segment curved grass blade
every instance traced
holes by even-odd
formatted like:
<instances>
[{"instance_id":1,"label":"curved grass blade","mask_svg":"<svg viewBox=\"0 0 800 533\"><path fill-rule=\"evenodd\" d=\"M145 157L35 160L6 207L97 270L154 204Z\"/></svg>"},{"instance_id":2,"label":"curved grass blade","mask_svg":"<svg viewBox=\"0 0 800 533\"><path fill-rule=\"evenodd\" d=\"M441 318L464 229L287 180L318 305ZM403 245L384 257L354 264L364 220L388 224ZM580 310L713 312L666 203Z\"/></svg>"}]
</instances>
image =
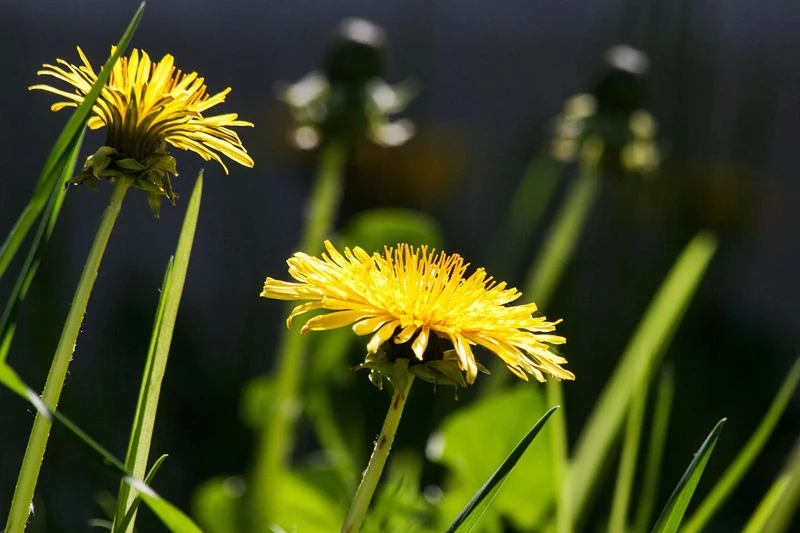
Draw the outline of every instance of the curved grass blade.
<instances>
[{"instance_id":1,"label":"curved grass blade","mask_svg":"<svg viewBox=\"0 0 800 533\"><path fill-rule=\"evenodd\" d=\"M546 412L514 449L506 459L469 502L446 531L446 533L467 533L475 527L484 513L495 497L516 464L541 430L549 418L560 406L555 406Z\"/></svg>"},{"instance_id":2,"label":"curved grass blade","mask_svg":"<svg viewBox=\"0 0 800 533\"><path fill-rule=\"evenodd\" d=\"M200 529L183 513L156 493L143 481L132 477L123 463L58 411L49 409L34 391L25 385L13 369L5 363L0 363L0 383L31 403L42 415L61 424L65 428L84 445L101 457L103 465L109 468L116 474L122 476L124 481L130 485L140 494L142 499L169 529L173 533L202 533Z\"/></svg>"},{"instance_id":3,"label":"curved grass blade","mask_svg":"<svg viewBox=\"0 0 800 533\"><path fill-rule=\"evenodd\" d=\"M789 530L793 518L800 506L800 464L800 438L795 444L788 462L761 502L742 533L783 533Z\"/></svg>"},{"instance_id":4,"label":"curved grass blade","mask_svg":"<svg viewBox=\"0 0 800 533\"><path fill-rule=\"evenodd\" d=\"M0 320L0 362L4 362L7 356L16 327L16 317L20 306L26 295L40 264L42 254L51 237L65 197L67 189L59 184L64 182L72 175L82 143L84 135L83 130L75 143L63 168L61 179L56 185L50 196L45 212L35 236L31 243L29 251Z\"/></svg>"},{"instance_id":5,"label":"curved grass blade","mask_svg":"<svg viewBox=\"0 0 800 533\"><path fill-rule=\"evenodd\" d=\"M765 445L794 394L800 382L800 359L797 359L775 397L764 418L748 442L711 491L682 529L682 533L696 533L701 532L708 521L738 485L741 481Z\"/></svg>"},{"instance_id":6,"label":"curved grass blade","mask_svg":"<svg viewBox=\"0 0 800 533\"><path fill-rule=\"evenodd\" d=\"M94 85L81 104L75 110L56 141L45 162L30 201L17 220L0 249L0 279L24 240L33 224L44 208L55 187L63 186L58 179L67 163L70 153L74 148L87 123L93 106L111 73L112 67L125 51L137 28L143 14L145 4L143 2L137 10L118 44L115 52L104 65Z\"/></svg>"},{"instance_id":7,"label":"curved grass blade","mask_svg":"<svg viewBox=\"0 0 800 533\"><path fill-rule=\"evenodd\" d=\"M717 239L707 232L700 232L687 245L673 266L654 297L627 346L579 438L566 485L569 492L570 510L573 514L573 525L586 513L590 497L597 485L603 465L620 430L634 391L648 383L677 328L716 249Z\"/></svg>"},{"instance_id":8,"label":"curved grass blade","mask_svg":"<svg viewBox=\"0 0 800 533\"><path fill-rule=\"evenodd\" d=\"M160 395L161 386L166 370L171 343L189 263L201 203L203 183L203 171L201 170L196 181L187 209L174 257L170 259L163 283L141 385L132 429L126 454L126 467L137 479L145 476ZM127 483L121 483L117 500L117 517L126 517L134 499ZM135 513L126 529L115 525L114 532L133 532Z\"/></svg>"},{"instance_id":9,"label":"curved grass blade","mask_svg":"<svg viewBox=\"0 0 800 533\"><path fill-rule=\"evenodd\" d=\"M674 533L678 531L684 515L718 439L726 419L722 418L716 425L704 442L676 487L671 496L651 533Z\"/></svg>"}]
</instances>

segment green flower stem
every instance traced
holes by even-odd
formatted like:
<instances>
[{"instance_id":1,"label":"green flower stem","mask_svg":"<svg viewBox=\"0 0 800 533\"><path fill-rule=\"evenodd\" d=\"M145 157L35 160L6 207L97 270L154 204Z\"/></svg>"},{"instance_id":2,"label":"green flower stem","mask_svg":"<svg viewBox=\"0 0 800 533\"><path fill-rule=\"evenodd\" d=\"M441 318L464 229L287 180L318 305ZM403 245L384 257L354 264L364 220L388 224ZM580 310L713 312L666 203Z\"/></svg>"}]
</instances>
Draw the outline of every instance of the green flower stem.
<instances>
[{"instance_id":1,"label":"green flower stem","mask_svg":"<svg viewBox=\"0 0 800 533\"><path fill-rule=\"evenodd\" d=\"M52 410L56 409L75 347L80 328L103 255L126 193L131 184L129 179L119 178L114 186L109 204L105 210L93 243L85 263L51 366L42 396L43 402ZM24 531L32 501L51 426L51 421L37 413L32 429L19 475L5 529L6 533L16 533Z\"/></svg>"},{"instance_id":2,"label":"green flower stem","mask_svg":"<svg viewBox=\"0 0 800 533\"><path fill-rule=\"evenodd\" d=\"M292 452L296 420L301 410L300 387L308 341L297 330L285 331L278 350L277 366L275 407L266 420L261 432L253 474L249 516L252 530L259 531L266 527L274 510L276 487ZM300 250L311 255L317 254L322 248L323 241L331 231L340 200L346 154L345 145L333 142L323 149L320 164L309 202L307 219L300 243Z\"/></svg>"},{"instance_id":3,"label":"green flower stem","mask_svg":"<svg viewBox=\"0 0 800 533\"><path fill-rule=\"evenodd\" d=\"M358 533L387 460L414 377L412 374L407 374L407 379L396 380L394 392L389 410L385 419L384 424L375 446L374 450L355 495L340 533ZM406 360L400 359L397 364Z\"/></svg>"}]
</instances>

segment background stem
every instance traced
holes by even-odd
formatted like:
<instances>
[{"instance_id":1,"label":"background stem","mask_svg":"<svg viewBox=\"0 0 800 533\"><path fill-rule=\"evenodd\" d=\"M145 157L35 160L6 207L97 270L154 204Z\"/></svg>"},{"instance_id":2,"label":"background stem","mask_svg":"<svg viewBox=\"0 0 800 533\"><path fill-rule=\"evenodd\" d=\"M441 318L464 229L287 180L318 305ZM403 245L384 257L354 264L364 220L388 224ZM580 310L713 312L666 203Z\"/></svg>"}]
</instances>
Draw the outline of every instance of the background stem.
<instances>
[{"instance_id":1,"label":"background stem","mask_svg":"<svg viewBox=\"0 0 800 533\"><path fill-rule=\"evenodd\" d=\"M56 410L82 322L103 255L126 193L131 184L128 178L118 178L114 186L110 201L104 212L93 243L88 255L50 368L42 397L43 402L52 410ZM51 426L51 421L37 413L23 460L5 528L6 533L23 532L28 517Z\"/></svg>"},{"instance_id":2,"label":"background stem","mask_svg":"<svg viewBox=\"0 0 800 533\"><path fill-rule=\"evenodd\" d=\"M269 525L275 504L274 494L279 490L277 486L292 452L296 421L302 407L299 392L307 345L307 339L296 330L286 330L282 338L278 349L275 385L276 394L273 408L262 427L252 479L252 487L250 499L250 527L252 531L260 531ZM300 250L311 255L316 255L322 248L323 241L331 232L340 200L346 152L344 144L333 142L324 147L318 171L308 205L307 219L300 243Z\"/></svg>"}]
</instances>

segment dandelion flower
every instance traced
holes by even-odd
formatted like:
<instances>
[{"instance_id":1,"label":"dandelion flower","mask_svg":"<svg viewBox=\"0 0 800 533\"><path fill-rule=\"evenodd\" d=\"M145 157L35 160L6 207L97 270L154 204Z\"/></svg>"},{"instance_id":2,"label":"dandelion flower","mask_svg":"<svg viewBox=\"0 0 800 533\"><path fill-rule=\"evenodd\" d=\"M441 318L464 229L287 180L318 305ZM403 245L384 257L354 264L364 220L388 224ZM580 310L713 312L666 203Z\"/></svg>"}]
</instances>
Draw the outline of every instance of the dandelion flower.
<instances>
[{"instance_id":1,"label":"dandelion flower","mask_svg":"<svg viewBox=\"0 0 800 533\"><path fill-rule=\"evenodd\" d=\"M551 334L558 322L550 322L538 315L535 303L508 306L522 294L504 283L495 283L481 267L465 277L468 266L459 255L429 252L426 246L417 249L405 244L369 256L362 248L344 249L344 256L326 240L326 252L319 258L298 252L288 260L289 274L298 282L288 282L267 278L261 296L281 300L309 300L294 308L287 320L289 328L294 317L313 310L324 309L332 312L315 316L306 322L301 332L328 330L350 325L357 335L372 335L366 347L369 354L375 354L385 345L408 345L409 366L425 362L430 357L442 359L441 341L452 344L459 369L466 373L466 383L473 384L479 368L471 346L480 345L499 356L512 372L524 380L530 374L540 381L548 374L558 379L574 379L574 375L560 366L567 361L550 350L551 346L565 343L564 337ZM390 353L402 353L392 347Z\"/></svg>"},{"instance_id":2,"label":"dandelion flower","mask_svg":"<svg viewBox=\"0 0 800 533\"><path fill-rule=\"evenodd\" d=\"M175 67L173 55L166 54L159 62L152 62L147 53L133 50L129 57L122 57L114 64L110 77L94 105L88 127L93 130L107 127L107 144L88 160L82 175L72 181L79 183L89 179L88 185L94 185L100 177L112 180L122 175L133 177L135 185L153 195L163 195L175 201L168 175L177 175L174 159L167 153L166 144L196 153L206 160L218 161L227 173L221 154L246 167L252 167L254 162L231 127L252 127L253 123L238 120L238 114L206 115L207 111L224 101L231 88L213 95L208 94L204 79L195 72L185 73ZM45 64L38 74L55 78L72 86L73 92L45 84L34 85L29 89L47 91L65 99L50 106L53 111L81 105L97 79L97 74L79 46L81 64L77 66L57 58L58 65Z\"/></svg>"}]
</instances>

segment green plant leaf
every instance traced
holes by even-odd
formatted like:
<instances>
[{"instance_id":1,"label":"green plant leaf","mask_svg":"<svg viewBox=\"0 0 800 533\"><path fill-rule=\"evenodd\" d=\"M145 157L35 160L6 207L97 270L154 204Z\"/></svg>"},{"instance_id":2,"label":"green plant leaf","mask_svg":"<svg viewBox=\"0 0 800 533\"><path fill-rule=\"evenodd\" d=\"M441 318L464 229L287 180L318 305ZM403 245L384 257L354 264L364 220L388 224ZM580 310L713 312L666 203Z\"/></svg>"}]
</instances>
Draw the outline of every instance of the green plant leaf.
<instances>
[{"instance_id":1,"label":"green plant leaf","mask_svg":"<svg viewBox=\"0 0 800 533\"><path fill-rule=\"evenodd\" d=\"M340 240L346 247L360 246L368 253L383 252L384 246L392 247L399 243L406 243L413 246L427 245L430 249L442 247L443 240L440 228L437 222L429 216L419 212L411 210L394 208L381 208L363 212L350 219L340 233Z\"/></svg>"},{"instance_id":2,"label":"green plant leaf","mask_svg":"<svg viewBox=\"0 0 800 533\"><path fill-rule=\"evenodd\" d=\"M682 533L696 533L701 532L708 521L738 485L741 481L767 442L800 383L800 358L794 364L760 424L745 446L689 520L682 529Z\"/></svg>"},{"instance_id":3,"label":"green plant leaf","mask_svg":"<svg viewBox=\"0 0 800 533\"><path fill-rule=\"evenodd\" d=\"M579 518L587 512L589 499L598 483L602 467L607 460L613 443L618 435L634 391L643 390L643 385L649 382L678 326L716 249L717 241L713 235L701 231L686 246L657 292L627 346L579 438L567 482L573 518L572 523L578 525Z\"/></svg>"},{"instance_id":4,"label":"green plant leaf","mask_svg":"<svg viewBox=\"0 0 800 533\"><path fill-rule=\"evenodd\" d=\"M726 419L722 418L716 425L695 455L692 461L673 492L651 533L676 533L681 524L683 517L719 437Z\"/></svg>"},{"instance_id":5,"label":"green plant leaf","mask_svg":"<svg viewBox=\"0 0 800 533\"><path fill-rule=\"evenodd\" d=\"M65 198L67 189L59 184L64 182L72 175L82 144L84 135L82 131L69 155L67 162L64 166L60 182L55 187L50 196L38 229L32 241L27 255L0 320L0 363L6 359L16 327L16 316L38 269L43 251L49 242Z\"/></svg>"},{"instance_id":6,"label":"green plant leaf","mask_svg":"<svg viewBox=\"0 0 800 533\"><path fill-rule=\"evenodd\" d=\"M184 514L168 502L159 496L145 482L131 476L123 463L58 411L49 409L41 400L38 395L25 385L13 369L5 363L0 363L0 383L19 395L33 405L42 415L57 422L64 427L81 443L100 457L104 465L112 470L115 474L119 475L139 493L142 499L170 530L173 533L201 533L200 529Z\"/></svg>"},{"instance_id":7,"label":"green plant leaf","mask_svg":"<svg viewBox=\"0 0 800 533\"><path fill-rule=\"evenodd\" d=\"M124 531L134 518L141 502L141 496L137 494L119 526L118 526L120 530ZM168 456L167 454L162 454L153 465L144 480L146 484L150 485L156 474L165 460ZM110 522L112 531L114 527L114 522Z\"/></svg>"},{"instance_id":8,"label":"green plant leaf","mask_svg":"<svg viewBox=\"0 0 800 533\"><path fill-rule=\"evenodd\" d=\"M166 271L153 328L130 438L126 458L126 469L130 471L136 479L145 476L160 395L162 381L165 375L174 328L188 268L199 212L202 195L203 171L201 170L197 178L186 212L174 258L170 258ZM127 517L129 508L133 505L134 497L130 493L128 484L122 482L117 500L117 517ZM125 528L115 526L114 532L134 532L135 512Z\"/></svg>"},{"instance_id":9,"label":"green plant leaf","mask_svg":"<svg viewBox=\"0 0 800 533\"><path fill-rule=\"evenodd\" d=\"M505 460L468 503L447 530L447 533L467 533L475 527L488 507L492 502L518 462L550 417L559 407L555 406L548 410L517 445Z\"/></svg>"},{"instance_id":10,"label":"green plant leaf","mask_svg":"<svg viewBox=\"0 0 800 533\"><path fill-rule=\"evenodd\" d=\"M117 50L106 62L92 88L74 112L56 141L45 162L30 201L17 220L0 249L0 279L2 277L28 233L31 227L44 208L55 188L64 185L58 179L62 174L72 152L84 130L94 104L111 73L112 67L125 51L137 28L143 14L145 4L143 2L137 10L117 46Z\"/></svg>"}]
</instances>

